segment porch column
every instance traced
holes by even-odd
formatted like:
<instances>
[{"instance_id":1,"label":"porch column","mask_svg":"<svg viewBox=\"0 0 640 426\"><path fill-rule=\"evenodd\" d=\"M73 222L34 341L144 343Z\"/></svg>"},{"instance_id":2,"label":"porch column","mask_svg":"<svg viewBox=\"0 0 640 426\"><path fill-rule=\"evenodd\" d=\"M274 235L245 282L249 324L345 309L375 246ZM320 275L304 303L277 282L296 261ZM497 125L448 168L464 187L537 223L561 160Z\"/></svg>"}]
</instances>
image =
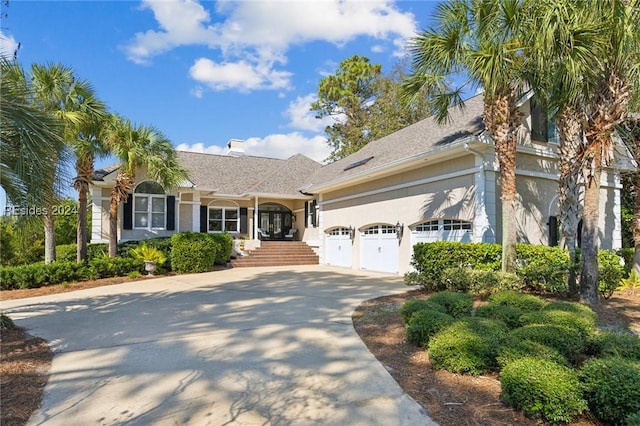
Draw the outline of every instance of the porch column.
<instances>
[{"instance_id":1,"label":"porch column","mask_svg":"<svg viewBox=\"0 0 640 426\"><path fill-rule=\"evenodd\" d=\"M200 194L196 192L193 193L192 214L192 232L200 232Z\"/></svg>"},{"instance_id":2,"label":"porch column","mask_svg":"<svg viewBox=\"0 0 640 426\"><path fill-rule=\"evenodd\" d=\"M253 239L256 240L258 239L258 229L259 225L258 216L258 208L259 200L257 196L256 196L254 200L253 219Z\"/></svg>"}]
</instances>

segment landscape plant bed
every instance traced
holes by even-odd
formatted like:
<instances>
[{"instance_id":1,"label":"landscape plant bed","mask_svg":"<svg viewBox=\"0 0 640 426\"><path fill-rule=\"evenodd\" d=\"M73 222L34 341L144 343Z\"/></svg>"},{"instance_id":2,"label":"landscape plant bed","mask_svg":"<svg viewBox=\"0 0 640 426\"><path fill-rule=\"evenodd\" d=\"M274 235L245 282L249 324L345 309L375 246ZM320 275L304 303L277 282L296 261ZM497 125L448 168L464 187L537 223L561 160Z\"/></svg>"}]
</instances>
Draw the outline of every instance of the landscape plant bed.
<instances>
[{"instance_id":1,"label":"landscape plant bed","mask_svg":"<svg viewBox=\"0 0 640 426\"><path fill-rule=\"evenodd\" d=\"M431 293L421 290L415 290L403 294L383 297L367 301L358 307L353 316L354 327L371 352L385 367L403 389L413 398L426 409L432 419L443 426L470 425L541 425L543 422L526 418L523 414L504 405L501 400L501 388L498 375L493 373L479 376L456 375L443 370L434 370L431 366L427 351L407 341L406 333L400 310L404 302L412 298L427 298ZM615 329L628 328L640 334L640 295L624 292L616 292L610 299L601 301L601 306L598 311L598 323L600 327ZM583 416L570 424L577 426L598 425L595 419Z\"/></svg>"}]
</instances>

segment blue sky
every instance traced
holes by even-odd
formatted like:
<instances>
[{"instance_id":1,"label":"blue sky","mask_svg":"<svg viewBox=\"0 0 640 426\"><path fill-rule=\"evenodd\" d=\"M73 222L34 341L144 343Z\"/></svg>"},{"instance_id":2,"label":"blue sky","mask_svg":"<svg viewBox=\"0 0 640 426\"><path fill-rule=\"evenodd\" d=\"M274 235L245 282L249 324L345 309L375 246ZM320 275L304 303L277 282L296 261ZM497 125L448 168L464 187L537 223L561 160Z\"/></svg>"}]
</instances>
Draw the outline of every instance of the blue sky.
<instances>
[{"instance_id":1,"label":"blue sky","mask_svg":"<svg viewBox=\"0 0 640 426\"><path fill-rule=\"evenodd\" d=\"M399 61L407 40L429 24L435 1L378 1L346 0L206 2L193 0L131 1L39 1L11 0L2 21L2 52L13 52L17 42L22 43L17 58L26 69L33 63L59 62L73 68L78 76L92 83L99 97L105 101L110 109L136 122L157 126L179 149L223 154L228 139L245 139L246 154L285 158L299 152L319 161L329 154L323 129L326 124L314 118L308 110L322 77L335 71L340 61L354 54L367 56L387 72Z\"/></svg>"}]
</instances>

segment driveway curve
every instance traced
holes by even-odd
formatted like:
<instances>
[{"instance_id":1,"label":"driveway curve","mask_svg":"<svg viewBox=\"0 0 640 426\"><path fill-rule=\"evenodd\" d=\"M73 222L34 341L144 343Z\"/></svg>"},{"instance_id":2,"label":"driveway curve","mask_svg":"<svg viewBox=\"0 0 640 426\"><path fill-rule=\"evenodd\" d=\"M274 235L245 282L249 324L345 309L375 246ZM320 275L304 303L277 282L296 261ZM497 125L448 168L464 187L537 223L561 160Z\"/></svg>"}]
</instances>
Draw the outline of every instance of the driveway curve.
<instances>
[{"instance_id":1,"label":"driveway curve","mask_svg":"<svg viewBox=\"0 0 640 426\"><path fill-rule=\"evenodd\" d=\"M29 419L31 425L127 425L132 424L189 425L434 425L423 409L402 390L361 341L352 326L351 313L363 300L406 291L401 278L318 266L278 268L241 268L196 275L181 275L21 300L0 302L0 308L32 334L48 340L55 353L41 408Z\"/></svg>"}]
</instances>

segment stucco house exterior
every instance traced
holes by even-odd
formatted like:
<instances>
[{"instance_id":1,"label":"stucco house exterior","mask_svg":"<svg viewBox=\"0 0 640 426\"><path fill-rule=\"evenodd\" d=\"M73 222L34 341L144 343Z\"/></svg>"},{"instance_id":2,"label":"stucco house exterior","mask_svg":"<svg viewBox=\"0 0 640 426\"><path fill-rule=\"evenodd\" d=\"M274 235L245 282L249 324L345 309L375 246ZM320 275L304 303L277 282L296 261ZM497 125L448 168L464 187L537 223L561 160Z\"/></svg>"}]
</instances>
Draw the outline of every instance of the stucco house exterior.
<instances>
[{"instance_id":1,"label":"stucco house exterior","mask_svg":"<svg viewBox=\"0 0 640 426\"><path fill-rule=\"evenodd\" d=\"M484 96L478 95L466 101L464 109L452 108L449 124L439 125L430 117L369 144L356 153L333 163L323 165L299 154L285 160L245 155L242 141L229 140L227 155L178 152L179 161L189 170L189 180L170 192L147 180L143 169L136 174L138 184L127 201L120 206L118 240L136 240L173 234L180 231L217 232L226 231L243 240L247 249L258 247L264 239L304 241L316 251L321 263L349 268L401 274L409 271L413 244L441 240L479 242L501 242L501 213L498 163L492 141L486 134L482 120ZM518 241L546 245L557 243L558 145L544 115L536 106L531 94L522 96L523 125L517 150L517 186L519 207L516 221ZM617 153L615 164L603 171L601 194L600 247L613 249L621 247L620 171L631 167L629 156L622 150ZM112 167L96 172L93 188L92 242L105 242L108 238L108 202L118 169Z\"/></svg>"}]
</instances>

